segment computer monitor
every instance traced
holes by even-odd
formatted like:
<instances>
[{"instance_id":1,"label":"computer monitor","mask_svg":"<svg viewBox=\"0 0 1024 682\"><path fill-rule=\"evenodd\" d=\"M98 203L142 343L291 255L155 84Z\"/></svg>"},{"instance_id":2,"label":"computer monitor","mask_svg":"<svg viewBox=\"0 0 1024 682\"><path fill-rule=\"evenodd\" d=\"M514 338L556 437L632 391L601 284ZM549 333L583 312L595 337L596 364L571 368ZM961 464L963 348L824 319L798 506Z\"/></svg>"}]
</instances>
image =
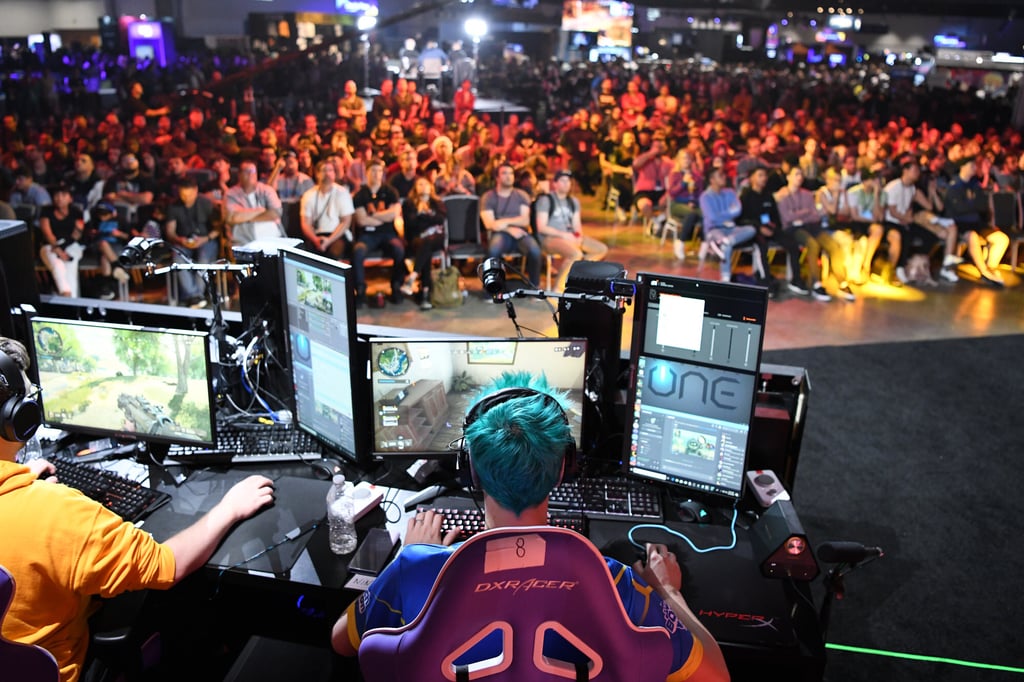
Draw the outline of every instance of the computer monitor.
<instances>
[{"instance_id":1,"label":"computer monitor","mask_svg":"<svg viewBox=\"0 0 1024 682\"><path fill-rule=\"evenodd\" d=\"M465 416L483 387L505 372L526 372L544 376L551 388L567 392L571 405L567 415L578 447L582 441L584 425L583 412L587 343L585 339L425 338L374 338L369 343L369 371L372 402L373 456L382 460L389 457L442 458L454 455L462 436Z\"/></svg>"},{"instance_id":2,"label":"computer monitor","mask_svg":"<svg viewBox=\"0 0 1024 682\"><path fill-rule=\"evenodd\" d=\"M628 474L680 487L692 496L719 502L739 500L744 491L746 464L769 293L764 288L647 273L638 274L630 364L631 370L627 400L628 420L625 458Z\"/></svg>"},{"instance_id":3,"label":"computer monitor","mask_svg":"<svg viewBox=\"0 0 1024 682\"><path fill-rule=\"evenodd\" d=\"M209 447L214 445L215 404L211 384L211 363L208 334L204 332L145 327L42 317L33 317L30 322L32 347L39 380L44 421L49 426L83 434L137 439L149 442Z\"/></svg>"},{"instance_id":4,"label":"computer monitor","mask_svg":"<svg viewBox=\"0 0 1024 682\"><path fill-rule=\"evenodd\" d=\"M357 429L357 424L365 424L360 415L357 371L360 365L352 360L356 355L357 332L351 270L348 265L311 253L288 248L279 249L288 339L288 365L291 369L298 427L315 436L328 447L353 462L359 462L365 437Z\"/></svg>"}]
</instances>

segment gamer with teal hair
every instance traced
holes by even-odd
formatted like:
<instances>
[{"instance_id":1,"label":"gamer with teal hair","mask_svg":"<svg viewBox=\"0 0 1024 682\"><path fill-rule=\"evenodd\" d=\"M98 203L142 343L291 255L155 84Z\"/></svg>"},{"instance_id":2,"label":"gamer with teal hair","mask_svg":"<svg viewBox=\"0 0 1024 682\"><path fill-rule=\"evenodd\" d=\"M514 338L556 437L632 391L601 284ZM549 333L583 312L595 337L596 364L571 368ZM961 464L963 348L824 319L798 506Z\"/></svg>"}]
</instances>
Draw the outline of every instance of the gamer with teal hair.
<instances>
[{"instance_id":1,"label":"gamer with teal hair","mask_svg":"<svg viewBox=\"0 0 1024 682\"><path fill-rule=\"evenodd\" d=\"M505 373L483 390L467 416L464 445L471 459L474 483L483 490L485 525L490 528L547 525L548 495L562 477L565 451L573 438L565 416L566 394L552 390L544 377L523 373ZM649 545L646 567L639 561L631 567L609 558L605 558L626 612L637 626L665 626L671 635L675 658L669 680L726 680L729 676L718 644L689 609L680 593L681 571L675 556L662 545ZM428 509L410 519L402 551L354 604L341 616L333 628L332 645L340 655L356 655L364 632L377 627L400 627L413 620L424 605L438 574L451 554L458 528L441 537L442 516Z\"/></svg>"}]
</instances>

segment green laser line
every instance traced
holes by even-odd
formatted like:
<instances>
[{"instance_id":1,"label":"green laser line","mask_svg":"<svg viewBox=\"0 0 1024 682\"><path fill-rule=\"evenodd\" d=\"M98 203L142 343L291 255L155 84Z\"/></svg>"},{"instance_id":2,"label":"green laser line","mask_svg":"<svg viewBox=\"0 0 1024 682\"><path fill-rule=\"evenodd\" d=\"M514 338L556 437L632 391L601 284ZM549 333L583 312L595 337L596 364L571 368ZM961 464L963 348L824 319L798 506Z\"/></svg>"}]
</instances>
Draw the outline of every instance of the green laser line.
<instances>
[{"instance_id":1,"label":"green laser line","mask_svg":"<svg viewBox=\"0 0 1024 682\"><path fill-rule=\"evenodd\" d=\"M943 663L968 667L1024 674L1024 668L984 663L934 656L889 651L830 643L826 643L825 648L833 650L905 659L919 661Z\"/></svg>"}]
</instances>

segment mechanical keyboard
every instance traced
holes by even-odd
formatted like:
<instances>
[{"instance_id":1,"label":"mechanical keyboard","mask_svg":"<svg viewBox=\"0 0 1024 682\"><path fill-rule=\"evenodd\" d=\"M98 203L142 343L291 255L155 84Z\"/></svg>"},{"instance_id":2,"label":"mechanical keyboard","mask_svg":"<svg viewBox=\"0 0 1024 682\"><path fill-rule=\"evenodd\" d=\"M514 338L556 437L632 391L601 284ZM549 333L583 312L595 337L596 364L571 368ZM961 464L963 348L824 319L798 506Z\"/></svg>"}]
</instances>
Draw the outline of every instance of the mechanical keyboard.
<instances>
[{"instance_id":1,"label":"mechanical keyboard","mask_svg":"<svg viewBox=\"0 0 1024 682\"><path fill-rule=\"evenodd\" d=\"M549 498L549 508L584 514L586 518L600 519L650 521L662 522L661 489L649 483L618 477L587 477L562 483L553 490Z\"/></svg>"},{"instance_id":2,"label":"mechanical keyboard","mask_svg":"<svg viewBox=\"0 0 1024 682\"><path fill-rule=\"evenodd\" d=\"M453 528L460 528L461 532L458 540L463 541L485 530L483 514L481 509L474 507L421 505L417 507L418 511L432 510L441 514L443 518L441 531L443 535ZM586 520L581 514L554 510L549 510L548 517L548 524L555 527L566 528L585 535L587 528Z\"/></svg>"},{"instance_id":3,"label":"mechanical keyboard","mask_svg":"<svg viewBox=\"0 0 1024 682\"><path fill-rule=\"evenodd\" d=\"M171 445L166 458L176 463L185 462L200 464L208 463L259 464L274 462L305 461L319 460L323 455L322 446L314 437L290 424L244 424L218 425L215 447L206 449Z\"/></svg>"},{"instance_id":4,"label":"mechanical keyboard","mask_svg":"<svg viewBox=\"0 0 1024 682\"><path fill-rule=\"evenodd\" d=\"M60 483L80 491L91 499L95 500L127 521L136 522L171 499L168 494L149 488L115 473L63 458L55 457L49 460L55 465L57 478Z\"/></svg>"}]
</instances>

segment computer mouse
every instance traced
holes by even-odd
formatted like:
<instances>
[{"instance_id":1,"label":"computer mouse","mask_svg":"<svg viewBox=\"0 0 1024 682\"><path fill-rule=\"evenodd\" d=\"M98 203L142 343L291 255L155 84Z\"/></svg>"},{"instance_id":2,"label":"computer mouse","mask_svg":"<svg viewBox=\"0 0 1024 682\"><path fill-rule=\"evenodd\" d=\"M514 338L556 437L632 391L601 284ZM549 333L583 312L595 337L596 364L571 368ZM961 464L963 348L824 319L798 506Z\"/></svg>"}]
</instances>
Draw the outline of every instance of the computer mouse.
<instances>
[{"instance_id":1,"label":"computer mouse","mask_svg":"<svg viewBox=\"0 0 1024 682\"><path fill-rule=\"evenodd\" d=\"M344 473L341 461L337 459L329 457L326 457L309 463L316 477L323 480L331 480L334 475Z\"/></svg>"},{"instance_id":2,"label":"computer mouse","mask_svg":"<svg viewBox=\"0 0 1024 682\"><path fill-rule=\"evenodd\" d=\"M694 500L684 500L678 504L678 508L680 520L684 522L709 523L711 520L711 515L709 510L706 506L699 502Z\"/></svg>"}]
</instances>

